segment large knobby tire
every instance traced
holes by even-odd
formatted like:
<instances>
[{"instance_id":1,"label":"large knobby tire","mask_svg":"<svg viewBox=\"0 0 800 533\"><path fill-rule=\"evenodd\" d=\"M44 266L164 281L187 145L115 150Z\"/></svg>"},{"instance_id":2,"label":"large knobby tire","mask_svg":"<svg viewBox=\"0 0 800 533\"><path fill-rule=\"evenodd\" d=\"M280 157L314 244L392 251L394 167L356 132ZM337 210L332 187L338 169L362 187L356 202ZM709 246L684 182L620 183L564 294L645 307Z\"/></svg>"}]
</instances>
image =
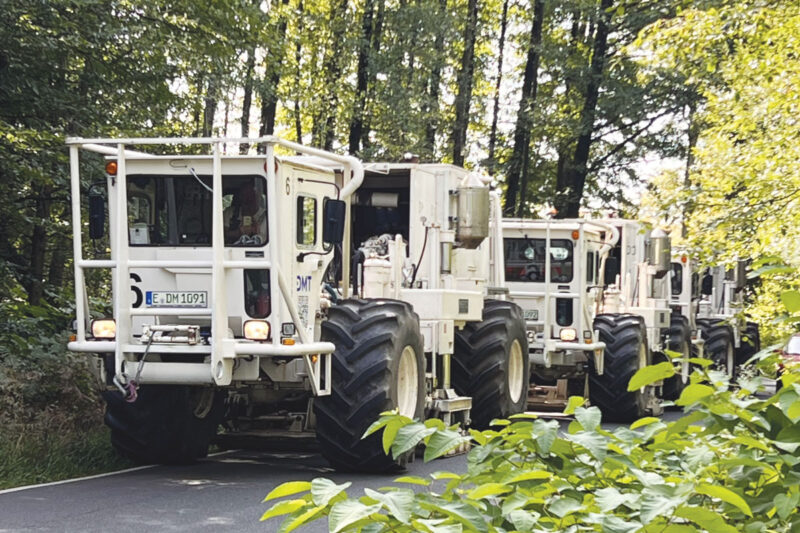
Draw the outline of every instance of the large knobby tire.
<instances>
[{"instance_id":1,"label":"large knobby tire","mask_svg":"<svg viewBox=\"0 0 800 533\"><path fill-rule=\"evenodd\" d=\"M662 395L663 399L673 401L679 398L682 391L688 383L691 367L687 361L692 354L691 333L689 323L687 318L679 314L673 313L671 316L671 323L668 332L668 341L667 348L671 351L682 353L682 357L679 361L668 357L666 359L678 364L679 371L672 377L664 380L662 391ZM685 382L683 376L684 370L686 374Z\"/></svg>"},{"instance_id":2,"label":"large knobby tire","mask_svg":"<svg viewBox=\"0 0 800 533\"><path fill-rule=\"evenodd\" d=\"M468 322L462 330L456 330L451 379L454 390L461 395L472 397L471 420L472 427L487 428L492 420L523 412L526 408L530 378L529 356L523 311L516 303L489 299L484 302L481 322Z\"/></svg>"},{"instance_id":3,"label":"large knobby tire","mask_svg":"<svg viewBox=\"0 0 800 533\"><path fill-rule=\"evenodd\" d=\"M759 326L757 323L748 321L744 330L741 334L740 348L736 349L735 357L737 368L745 363L754 355L761 350Z\"/></svg>"},{"instance_id":4,"label":"large knobby tire","mask_svg":"<svg viewBox=\"0 0 800 533\"><path fill-rule=\"evenodd\" d=\"M704 348L705 357L713 362L714 369L724 371L731 379L735 375L736 367L736 360L733 333L729 325L722 320L716 319L699 319L697 323L702 332L705 343Z\"/></svg>"},{"instance_id":5,"label":"large knobby tire","mask_svg":"<svg viewBox=\"0 0 800 533\"><path fill-rule=\"evenodd\" d=\"M595 317L594 328L599 331L600 340L606 344L604 355L604 372L601 376L592 371L589 377L590 402L601 410L604 421L625 423L629 423L643 417L646 413L652 389L648 387L628 392L628 384L633 375L641 368L651 363L651 356L646 337L646 329L640 316L622 314L606 314Z\"/></svg>"},{"instance_id":6,"label":"large knobby tire","mask_svg":"<svg viewBox=\"0 0 800 533\"><path fill-rule=\"evenodd\" d=\"M383 299L366 300L348 299L331 308L326 319L321 326L321 340L333 343L336 347L333 357L331 395L314 398L316 431L322 454L334 468L347 471L376 472L396 471L404 466L407 456L395 458L385 455L382 445L382 431L377 432L364 439L362 437L371 424L377 420L382 412L398 408L400 413L411 418L422 419L424 413L425 381L424 347L418 317L409 304L395 300Z\"/></svg>"},{"instance_id":7,"label":"large knobby tire","mask_svg":"<svg viewBox=\"0 0 800 533\"><path fill-rule=\"evenodd\" d=\"M207 456L209 444L222 420L224 409L224 394L211 388L170 385L144 385L139 388L136 401L131 403L126 402L119 391L106 391L102 394L106 402L105 422L111 430L111 442L115 449L124 456L138 463L188 464Z\"/></svg>"}]
</instances>

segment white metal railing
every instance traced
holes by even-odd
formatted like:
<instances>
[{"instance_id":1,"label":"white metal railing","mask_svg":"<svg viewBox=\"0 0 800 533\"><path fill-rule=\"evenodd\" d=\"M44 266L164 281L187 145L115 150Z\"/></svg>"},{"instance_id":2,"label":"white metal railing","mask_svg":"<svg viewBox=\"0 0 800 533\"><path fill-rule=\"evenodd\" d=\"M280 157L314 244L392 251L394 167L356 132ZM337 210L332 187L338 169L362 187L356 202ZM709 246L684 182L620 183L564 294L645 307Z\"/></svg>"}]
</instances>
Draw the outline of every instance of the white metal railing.
<instances>
[{"instance_id":1,"label":"white metal railing","mask_svg":"<svg viewBox=\"0 0 800 533\"><path fill-rule=\"evenodd\" d=\"M222 214L222 163L221 146L225 143L245 143L265 146L268 202L275 202L278 193L275 172L275 146L281 146L298 153L320 157L343 165L345 183L338 196L349 205L350 197L363 181L364 171L361 162L352 156L340 155L270 136L255 138L97 138L93 139L67 138L70 155L70 175L77 330L76 339L69 347L78 351L87 351L86 329L89 312L84 270L94 268L112 268L112 277L114 317L117 323L117 342L90 342L99 351L108 350L113 343L115 355L115 373L124 372L125 342L130 339L131 317L136 316L173 315L192 316L211 315L212 328L212 371L214 383L225 386L232 381L233 361L237 354L256 354L252 345L227 342L227 306L225 297L214 297L211 309L135 309L130 306L129 275L131 268L207 268L211 270L213 295L224 295L225 270L249 268L269 269L271 287L278 287L280 295L287 308L302 343L297 347L281 346L278 334L273 335L272 346L259 344L258 354L271 355L291 354L304 356L314 392L318 394L330 393L330 357L326 357L326 390L320 390L320 360L311 361L311 354L327 354L333 351L332 343L315 343L310 339L280 270L280 251L277 238L268 240L270 260L226 260ZM127 206L126 161L127 157L150 158L157 156L127 149L126 145L177 145L212 145L212 259L208 261L158 260L131 260L129 240L124 231L127 226ZM82 225L80 193L80 149L117 157L116 183L113 187L109 184L109 206L113 205L113 220L109 219L110 260L84 259L82 253ZM345 217L343 279L349 279L350 257L349 216ZM280 305L275 305L270 318L271 331L280 332ZM277 213L274 207L268 210L269 228L278 228ZM348 296L348 285L344 284L344 297Z\"/></svg>"}]
</instances>

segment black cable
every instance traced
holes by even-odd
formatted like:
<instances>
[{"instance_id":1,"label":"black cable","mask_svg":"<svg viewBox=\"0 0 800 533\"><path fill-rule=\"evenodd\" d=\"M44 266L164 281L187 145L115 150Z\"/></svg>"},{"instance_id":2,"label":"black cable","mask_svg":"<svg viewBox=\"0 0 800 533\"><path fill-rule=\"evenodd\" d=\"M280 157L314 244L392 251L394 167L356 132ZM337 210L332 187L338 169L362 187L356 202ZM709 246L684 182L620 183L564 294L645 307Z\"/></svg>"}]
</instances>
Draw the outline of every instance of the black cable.
<instances>
[{"instance_id":1,"label":"black cable","mask_svg":"<svg viewBox=\"0 0 800 533\"><path fill-rule=\"evenodd\" d=\"M428 237L429 227L426 227L425 230L423 245L420 256L416 265L415 266L410 284L411 288L413 288L414 283L416 279L417 272L424 256L426 249Z\"/></svg>"}]
</instances>

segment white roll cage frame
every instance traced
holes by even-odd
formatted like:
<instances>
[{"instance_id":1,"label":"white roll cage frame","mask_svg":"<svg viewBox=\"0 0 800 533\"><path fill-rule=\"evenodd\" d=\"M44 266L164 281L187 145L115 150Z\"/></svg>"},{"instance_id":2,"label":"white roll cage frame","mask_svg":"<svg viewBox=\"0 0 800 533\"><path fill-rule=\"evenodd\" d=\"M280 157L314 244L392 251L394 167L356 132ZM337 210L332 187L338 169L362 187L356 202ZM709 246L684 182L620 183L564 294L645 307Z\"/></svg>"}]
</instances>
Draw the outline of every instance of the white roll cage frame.
<instances>
[{"instance_id":1,"label":"white roll cage frame","mask_svg":"<svg viewBox=\"0 0 800 533\"><path fill-rule=\"evenodd\" d=\"M280 267L281 252L276 239L268 239L270 259L225 260L222 190L222 145L229 143L265 146L268 201L274 202L277 197L274 146L281 146L301 154L316 156L342 165L344 183L339 198L347 203L345 222L342 260L343 280L349 279L350 261L350 197L361 184L364 176L363 166L357 158L308 147L272 136L254 138L68 138L65 144L69 146L76 316L76 339L68 344L70 351L115 354L115 373L124 373L124 353L145 352L145 345L129 344L132 315L194 315L211 317L211 347L200 347L211 353L211 366L205 363L148 363L139 379L145 383L165 383L229 385L232 380L234 361L237 357L264 356L303 356L314 395L328 395L331 391L331 356L335 346L329 342L314 342L300 320L298 311ZM79 154L80 149L117 157L116 193L108 202L114 202L116 228L127 228L126 157L147 158L148 154L126 150L127 145L212 145L212 261L129 260L129 240L109 233L111 260L84 259L82 252L82 229ZM279 335L273 334L271 343L240 342L227 337L227 321L219 318L228 316L225 298L214 297L211 309L137 309L131 307L128 283L130 268L178 268L187 266L211 269L213 294L223 294L225 270L250 268L269 269L271 287L278 287L300 338L300 343L292 346L280 344ZM86 340L86 331L89 312L84 271L93 268L112 268L113 311L117 329L115 341ZM269 319L271 332L280 332L278 313L272 313ZM277 210L271 207L268 211L269 228L277 228ZM181 346L165 346L158 348L164 352L181 352ZM347 298L349 289L346 282L343 286L343 296ZM321 379L323 371L325 376L324 386Z\"/></svg>"}]
</instances>

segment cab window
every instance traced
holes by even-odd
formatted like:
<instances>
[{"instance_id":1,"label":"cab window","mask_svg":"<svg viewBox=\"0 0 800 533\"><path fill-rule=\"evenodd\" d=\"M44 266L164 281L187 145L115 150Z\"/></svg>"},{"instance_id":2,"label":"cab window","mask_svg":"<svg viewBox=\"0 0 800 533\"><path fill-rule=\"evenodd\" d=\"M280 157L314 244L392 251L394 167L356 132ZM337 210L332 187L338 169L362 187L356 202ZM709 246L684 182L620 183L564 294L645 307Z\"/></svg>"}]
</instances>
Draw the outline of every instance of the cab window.
<instances>
[{"instance_id":1,"label":"cab window","mask_svg":"<svg viewBox=\"0 0 800 533\"><path fill-rule=\"evenodd\" d=\"M504 243L506 281L544 282L546 261L545 252L545 239L531 239L521 238L513 239L505 238ZM573 242L568 239L551 239L550 254L550 281L556 283L570 283L573 278Z\"/></svg>"},{"instance_id":2,"label":"cab window","mask_svg":"<svg viewBox=\"0 0 800 533\"><path fill-rule=\"evenodd\" d=\"M312 197L299 195L297 199L297 244L305 246L313 246L316 242L316 199Z\"/></svg>"}]
</instances>

